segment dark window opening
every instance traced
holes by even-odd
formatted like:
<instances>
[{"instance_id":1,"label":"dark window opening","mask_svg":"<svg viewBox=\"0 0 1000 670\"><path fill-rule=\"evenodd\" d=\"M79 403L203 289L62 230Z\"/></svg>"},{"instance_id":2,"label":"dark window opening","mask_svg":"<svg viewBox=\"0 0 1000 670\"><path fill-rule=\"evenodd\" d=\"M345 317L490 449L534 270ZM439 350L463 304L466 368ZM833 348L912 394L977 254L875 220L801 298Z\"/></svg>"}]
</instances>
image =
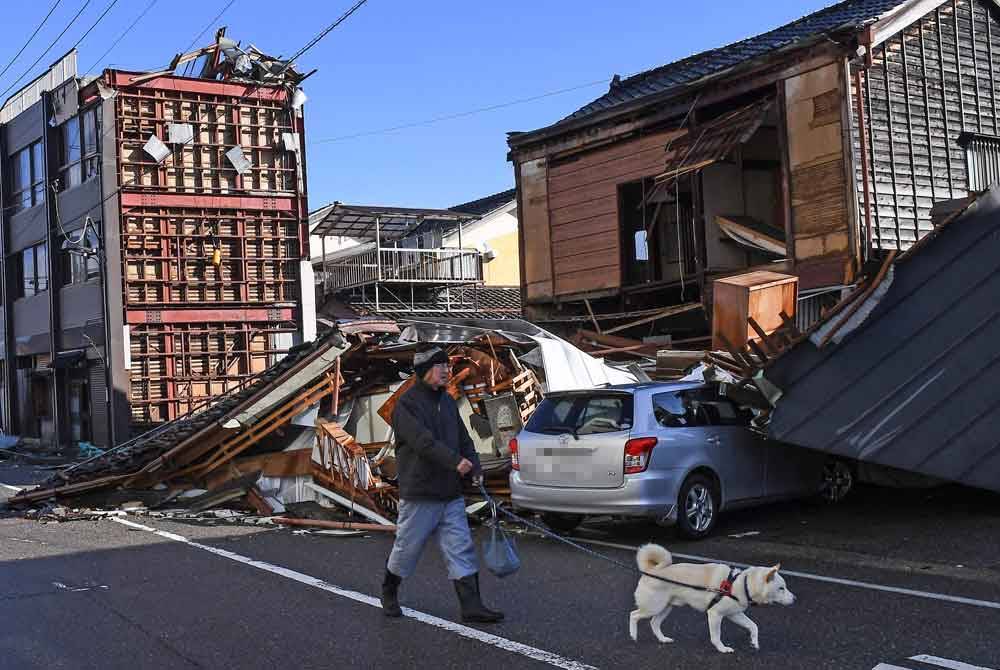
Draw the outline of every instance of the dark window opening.
<instances>
[{"instance_id":1,"label":"dark window opening","mask_svg":"<svg viewBox=\"0 0 1000 670\"><path fill-rule=\"evenodd\" d=\"M694 275L696 271L695 222L690 178L685 176L673 182L667 187L657 188L651 178L619 185L619 214L623 240L625 284L630 285L667 281L677 281Z\"/></svg>"}]
</instances>

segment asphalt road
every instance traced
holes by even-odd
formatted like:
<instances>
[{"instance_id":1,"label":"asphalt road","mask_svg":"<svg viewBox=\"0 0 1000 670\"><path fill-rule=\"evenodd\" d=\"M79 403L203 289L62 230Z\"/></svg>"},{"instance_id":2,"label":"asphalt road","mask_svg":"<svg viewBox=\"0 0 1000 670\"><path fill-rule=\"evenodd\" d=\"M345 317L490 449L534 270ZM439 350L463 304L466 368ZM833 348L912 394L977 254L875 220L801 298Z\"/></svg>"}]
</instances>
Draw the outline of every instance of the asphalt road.
<instances>
[{"instance_id":1,"label":"asphalt road","mask_svg":"<svg viewBox=\"0 0 1000 670\"><path fill-rule=\"evenodd\" d=\"M723 656L710 647L704 615L687 609L673 612L662 627L677 642L661 646L643 623L637 643L626 632L635 578L619 568L534 534L517 536L524 568L504 581L483 575L485 598L506 612L509 620L492 628L457 625L456 601L436 550L428 551L417 574L403 585L403 604L417 611L403 620L387 620L373 603L390 541L388 536L333 537L240 526L199 526L133 516L126 520L165 535L107 520L46 525L15 519L0 520L0 668L294 668L367 667L504 668L586 667L792 669L903 667L1000 668L1000 506L997 497L960 491L904 492L870 489L838 509L796 503L737 513L724 520L713 539L685 544L657 526L594 524L576 534L619 560L633 560L629 547L651 539L666 544L673 552L737 563L782 564L798 601L793 607L755 607L749 614L760 626L761 651L751 649L744 631L726 622L722 637L737 653Z\"/></svg>"}]
</instances>

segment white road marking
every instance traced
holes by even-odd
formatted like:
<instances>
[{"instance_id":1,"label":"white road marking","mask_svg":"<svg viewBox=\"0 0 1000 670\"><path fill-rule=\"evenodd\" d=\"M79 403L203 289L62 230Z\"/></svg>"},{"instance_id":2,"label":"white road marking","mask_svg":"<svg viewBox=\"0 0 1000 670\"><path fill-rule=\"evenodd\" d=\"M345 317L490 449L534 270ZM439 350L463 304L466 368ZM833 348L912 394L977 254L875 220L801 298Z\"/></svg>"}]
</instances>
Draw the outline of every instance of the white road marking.
<instances>
[{"instance_id":1,"label":"white road marking","mask_svg":"<svg viewBox=\"0 0 1000 670\"><path fill-rule=\"evenodd\" d=\"M880 663L872 669L874 670L913 670L908 668L901 666L885 663Z\"/></svg>"},{"instance_id":2,"label":"white road marking","mask_svg":"<svg viewBox=\"0 0 1000 670\"><path fill-rule=\"evenodd\" d=\"M357 602L381 609L380 600L371 596L338 587L323 580L283 567L254 559L226 550L195 542L183 536L115 517L111 521L136 529L146 531L167 539L183 543L195 548L302 583ZM543 650L408 608L402 608L404 615L421 622L494 647L540 661L565 670L597 670L596 667Z\"/></svg>"},{"instance_id":3,"label":"white road marking","mask_svg":"<svg viewBox=\"0 0 1000 670\"><path fill-rule=\"evenodd\" d=\"M782 569L782 574L810 580L916 597L973 606L1000 610L1000 602L981 600L937 593L890 586L794 571ZM674 557L708 563L719 563L743 568L750 567L748 564L735 562L714 558L671 552ZM616 548L633 551L637 551L639 547L617 543L579 538L571 538L576 542Z\"/></svg>"},{"instance_id":4,"label":"white road marking","mask_svg":"<svg viewBox=\"0 0 1000 670\"><path fill-rule=\"evenodd\" d=\"M924 654L910 657L910 660L918 661L924 663L954 670L992 670L982 666L977 666L953 660L938 657Z\"/></svg>"}]
</instances>

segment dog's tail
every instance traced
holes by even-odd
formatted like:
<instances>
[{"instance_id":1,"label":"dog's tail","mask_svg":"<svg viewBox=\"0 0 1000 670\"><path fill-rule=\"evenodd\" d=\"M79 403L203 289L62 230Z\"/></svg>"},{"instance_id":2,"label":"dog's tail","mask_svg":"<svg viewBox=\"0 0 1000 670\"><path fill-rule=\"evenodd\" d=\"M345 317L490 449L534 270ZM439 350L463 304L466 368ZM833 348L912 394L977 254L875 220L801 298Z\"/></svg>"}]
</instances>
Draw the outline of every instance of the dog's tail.
<instances>
[{"instance_id":1,"label":"dog's tail","mask_svg":"<svg viewBox=\"0 0 1000 670\"><path fill-rule=\"evenodd\" d=\"M637 553L637 561L640 571L644 572L648 572L671 565L672 561L672 557L669 551L665 548L656 544L651 543L641 546Z\"/></svg>"}]
</instances>

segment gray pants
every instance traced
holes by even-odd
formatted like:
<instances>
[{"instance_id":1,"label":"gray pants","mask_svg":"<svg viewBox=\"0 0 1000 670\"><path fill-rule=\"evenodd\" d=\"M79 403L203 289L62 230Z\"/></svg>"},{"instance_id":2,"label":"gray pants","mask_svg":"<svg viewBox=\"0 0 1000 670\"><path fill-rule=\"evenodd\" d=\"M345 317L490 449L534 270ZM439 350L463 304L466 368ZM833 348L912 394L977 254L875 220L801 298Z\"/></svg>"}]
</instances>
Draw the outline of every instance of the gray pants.
<instances>
[{"instance_id":1,"label":"gray pants","mask_svg":"<svg viewBox=\"0 0 1000 670\"><path fill-rule=\"evenodd\" d=\"M387 566L392 573L402 578L408 578L414 571L427 541L436 534L439 547L447 565L449 579L456 580L478 572L478 559L466 516L464 499L458 498L447 502L416 500L400 500L396 536Z\"/></svg>"}]
</instances>

